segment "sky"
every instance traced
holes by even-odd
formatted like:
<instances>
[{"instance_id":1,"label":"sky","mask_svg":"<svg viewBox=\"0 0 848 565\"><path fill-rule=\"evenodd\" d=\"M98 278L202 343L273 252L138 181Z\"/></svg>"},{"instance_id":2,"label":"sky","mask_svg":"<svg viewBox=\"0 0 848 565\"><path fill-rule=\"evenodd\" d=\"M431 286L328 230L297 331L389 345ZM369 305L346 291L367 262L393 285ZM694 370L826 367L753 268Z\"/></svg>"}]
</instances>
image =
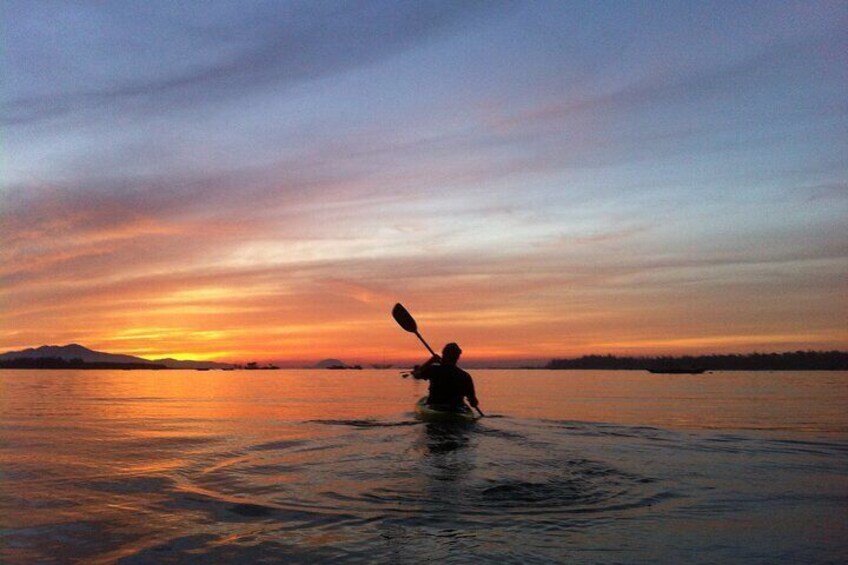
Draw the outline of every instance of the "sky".
<instances>
[{"instance_id":1,"label":"sky","mask_svg":"<svg viewBox=\"0 0 848 565\"><path fill-rule=\"evenodd\" d=\"M11 2L2 5L0 147L0 351L68 342L136 356L299 363L335 356L347 362L399 361L425 357L419 341L396 326L389 313L395 302L405 303L434 347L457 340L470 364L520 364L591 353L640 355L848 348L848 5L844 2L211 2Z\"/></svg>"}]
</instances>

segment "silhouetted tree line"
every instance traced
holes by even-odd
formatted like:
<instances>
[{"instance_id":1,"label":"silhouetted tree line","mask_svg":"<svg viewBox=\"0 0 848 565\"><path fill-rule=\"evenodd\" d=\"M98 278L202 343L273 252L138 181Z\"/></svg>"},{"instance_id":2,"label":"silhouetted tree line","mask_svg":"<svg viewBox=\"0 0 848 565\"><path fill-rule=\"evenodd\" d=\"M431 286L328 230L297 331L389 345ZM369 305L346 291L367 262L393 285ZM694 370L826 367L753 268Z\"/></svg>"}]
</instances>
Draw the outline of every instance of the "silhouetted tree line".
<instances>
[{"instance_id":1,"label":"silhouetted tree line","mask_svg":"<svg viewBox=\"0 0 848 565\"><path fill-rule=\"evenodd\" d=\"M149 363L133 363L129 362L125 363L115 362L86 362L78 358L68 360L61 358L43 357L45 358L17 358L6 360L0 360L0 368L5 369L117 369L163 369L168 368L164 365Z\"/></svg>"},{"instance_id":2,"label":"silhouetted tree line","mask_svg":"<svg viewBox=\"0 0 848 565\"><path fill-rule=\"evenodd\" d=\"M797 351L780 353L720 354L697 356L624 357L605 355L589 355L571 359L553 359L544 367L548 369L640 370L676 367L699 368L707 370L742 371L781 370L848 370L848 351Z\"/></svg>"}]
</instances>

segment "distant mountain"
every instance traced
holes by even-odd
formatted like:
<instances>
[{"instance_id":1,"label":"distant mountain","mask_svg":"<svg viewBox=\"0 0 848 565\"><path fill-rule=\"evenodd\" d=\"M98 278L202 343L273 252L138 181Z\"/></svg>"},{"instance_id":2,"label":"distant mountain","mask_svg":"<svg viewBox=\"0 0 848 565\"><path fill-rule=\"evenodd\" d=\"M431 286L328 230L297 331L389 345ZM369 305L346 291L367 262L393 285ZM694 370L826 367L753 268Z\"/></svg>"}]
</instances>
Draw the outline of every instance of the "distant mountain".
<instances>
[{"instance_id":1,"label":"distant mountain","mask_svg":"<svg viewBox=\"0 0 848 565\"><path fill-rule=\"evenodd\" d=\"M55 358L68 360L79 359L87 363L107 362L122 363L136 363L155 364L151 361L130 355L113 354L94 351L78 344L68 344L70 345L58 346L48 345L0 354L0 360L44 358Z\"/></svg>"},{"instance_id":2,"label":"distant mountain","mask_svg":"<svg viewBox=\"0 0 848 565\"><path fill-rule=\"evenodd\" d=\"M47 345L36 348L31 348L19 351L12 351L0 354L0 361L8 361L18 359L60 359L68 361L78 359L85 363L105 363L143 365L156 365L174 369L223 368L230 368L233 364L220 363L205 361L184 361L167 358L168 359L149 360L130 355L105 353L92 350L78 344L70 344L62 346Z\"/></svg>"}]
</instances>

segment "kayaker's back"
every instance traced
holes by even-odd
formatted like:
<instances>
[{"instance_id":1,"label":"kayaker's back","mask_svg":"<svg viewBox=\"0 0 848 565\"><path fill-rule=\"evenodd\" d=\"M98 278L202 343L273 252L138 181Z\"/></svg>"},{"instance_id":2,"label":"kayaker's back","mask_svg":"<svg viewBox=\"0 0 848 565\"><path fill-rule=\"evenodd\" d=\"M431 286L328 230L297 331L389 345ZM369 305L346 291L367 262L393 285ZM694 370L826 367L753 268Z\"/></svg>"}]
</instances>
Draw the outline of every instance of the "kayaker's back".
<instances>
[{"instance_id":1,"label":"kayaker's back","mask_svg":"<svg viewBox=\"0 0 848 565\"><path fill-rule=\"evenodd\" d=\"M433 364L423 369L421 378L429 380L429 389L428 404L432 405L456 407L463 406L465 396L473 404L477 404L472 377L468 373L454 365Z\"/></svg>"}]
</instances>

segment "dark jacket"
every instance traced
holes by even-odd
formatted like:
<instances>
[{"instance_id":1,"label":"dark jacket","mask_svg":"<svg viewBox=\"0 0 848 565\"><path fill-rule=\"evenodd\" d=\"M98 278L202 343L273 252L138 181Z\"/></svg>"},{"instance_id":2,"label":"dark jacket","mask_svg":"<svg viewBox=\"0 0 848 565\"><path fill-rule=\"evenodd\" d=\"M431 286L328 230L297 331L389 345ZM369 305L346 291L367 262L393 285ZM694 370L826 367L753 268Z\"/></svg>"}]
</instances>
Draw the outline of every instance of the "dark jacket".
<instances>
[{"instance_id":1,"label":"dark jacket","mask_svg":"<svg viewBox=\"0 0 848 565\"><path fill-rule=\"evenodd\" d=\"M478 405L472 377L465 371L453 365L432 364L422 368L416 378L429 380L429 395L427 404L433 406L457 407L464 404L464 398L468 399L469 404L474 408Z\"/></svg>"}]
</instances>

